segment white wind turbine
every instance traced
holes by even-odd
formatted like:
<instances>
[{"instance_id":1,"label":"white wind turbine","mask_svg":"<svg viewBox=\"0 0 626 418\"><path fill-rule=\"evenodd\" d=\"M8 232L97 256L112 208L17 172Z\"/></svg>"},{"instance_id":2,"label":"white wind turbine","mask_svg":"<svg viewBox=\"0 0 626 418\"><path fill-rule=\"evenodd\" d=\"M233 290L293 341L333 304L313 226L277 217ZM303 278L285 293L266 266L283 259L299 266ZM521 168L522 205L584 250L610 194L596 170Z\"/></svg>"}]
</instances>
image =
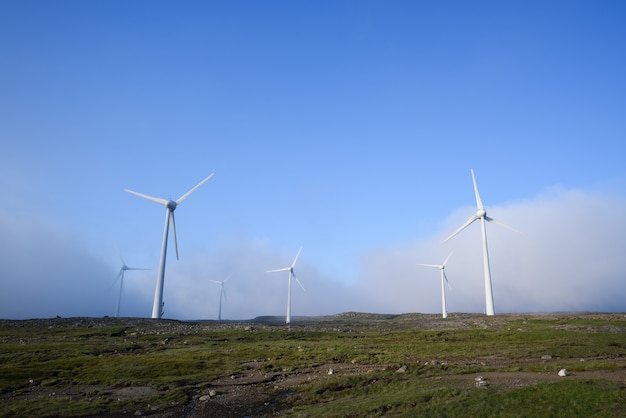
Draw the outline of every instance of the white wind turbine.
<instances>
[{"instance_id":1,"label":"white wind turbine","mask_svg":"<svg viewBox=\"0 0 626 418\"><path fill-rule=\"evenodd\" d=\"M487 216L485 209L480 198L477 186L473 169L471 169L472 176L476 200L477 206L477 211L459 228L442 242L445 243L476 220L480 220L482 229L483 254L484 276L484 281L486 305L485 314L492 317L495 313L494 308L494 303L490 270L486 230L486 221L495 223L519 233L521 232L505 224Z\"/></svg>"},{"instance_id":2,"label":"white wind turbine","mask_svg":"<svg viewBox=\"0 0 626 418\"><path fill-rule=\"evenodd\" d=\"M301 246L298 252L290 267L266 271L269 272L279 272L288 271L289 278L288 281L288 292L287 307L286 322L288 325L291 321L291 287L292 277L295 279L303 290L306 291L301 283L296 276L294 270L297 261L301 251L302 247Z\"/></svg>"},{"instance_id":3,"label":"white wind turbine","mask_svg":"<svg viewBox=\"0 0 626 418\"><path fill-rule=\"evenodd\" d=\"M225 300L227 300L225 291L224 286L225 283L229 280L231 276L229 276L229 277L222 281L215 280L211 280L211 281L220 285L220 293L219 306L218 317L218 321L221 321L222 302L222 298Z\"/></svg>"},{"instance_id":4,"label":"white wind turbine","mask_svg":"<svg viewBox=\"0 0 626 418\"><path fill-rule=\"evenodd\" d=\"M442 318L447 318L448 314L447 313L446 305L445 284L447 284L451 291L451 287L448 281L447 277L445 273L445 267L452 254L452 251L441 265L423 264L418 263L417 265L421 266L437 268L440 270L441 280L442 304Z\"/></svg>"},{"instance_id":5,"label":"white wind turbine","mask_svg":"<svg viewBox=\"0 0 626 418\"><path fill-rule=\"evenodd\" d=\"M116 317L119 317L119 313L120 309L122 294L124 275L125 271L132 270L152 270L147 268L132 268L127 266L123 258L120 253L120 258L122 265L117 277L113 283L114 285L120 279L120 287L117 305L116 310Z\"/></svg>"},{"instance_id":6,"label":"white wind turbine","mask_svg":"<svg viewBox=\"0 0 626 418\"><path fill-rule=\"evenodd\" d=\"M172 227L177 260L178 258L178 252L174 214L174 210L197 189L214 175L214 172L207 177L175 201L171 200L153 197L126 189L125 191L154 202L164 205L166 209L166 213L161 252L160 257L160 262L154 299L152 314L152 318L161 318L163 313L162 309L163 301L163 291L165 267L169 229L170 225Z\"/></svg>"}]
</instances>

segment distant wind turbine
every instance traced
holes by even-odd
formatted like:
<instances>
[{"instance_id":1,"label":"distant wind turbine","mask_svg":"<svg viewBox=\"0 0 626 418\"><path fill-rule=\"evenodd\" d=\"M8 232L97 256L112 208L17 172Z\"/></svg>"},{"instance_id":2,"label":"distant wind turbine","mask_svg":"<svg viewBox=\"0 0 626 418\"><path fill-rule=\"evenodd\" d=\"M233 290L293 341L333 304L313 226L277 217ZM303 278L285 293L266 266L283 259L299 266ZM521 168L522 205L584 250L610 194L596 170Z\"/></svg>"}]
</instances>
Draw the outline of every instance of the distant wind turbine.
<instances>
[{"instance_id":1,"label":"distant wind turbine","mask_svg":"<svg viewBox=\"0 0 626 418\"><path fill-rule=\"evenodd\" d=\"M219 306L218 317L218 321L221 321L222 302L222 298L225 300L227 300L225 291L224 286L225 283L229 280L231 276L229 276L229 277L222 281L215 280L211 280L211 281L220 285L220 293Z\"/></svg>"},{"instance_id":2,"label":"distant wind turbine","mask_svg":"<svg viewBox=\"0 0 626 418\"><path fill-rule=\"evenodd\" d=\"M486 225L485 221L492 222L516 232L521 233L521 232L505 224L487 216L486 211L480 198L473 169L471 169L472 176L476 200L477 206L477 211L459 228L442 242L445 243L476 220L480 220L482 229L483 253L484 277L484 281L486 305L485 312L487 316L492 316L495 314L489 260L486 230Z\"/></svg>"},{"instance_id":3,"label":"distant wind turbine","mask_svg":"<svg viewBox=\"0 0 626 418\"><path fill-rule=\"evenodd\" d=\"M177 260L178 258L178 252L174 214L174 210L197 189L212 177L214 172L207 177L175 201L171 200L153 197L126 189L125 191L154 202L164 205L166 209L166 213L161 252L159 269L158 273L152 313L152 317L157 319L162 317L163 312L162 308L163 304L163 293L165 266L169 228L171 224L173 234Z\"/></svg>"},{"instance_id":4,"label":"distant wind turbine","mask_svg":"<svg viewBox=\"0 0 626 418\"><path fill-rule=\"evenodd\" d=\"M132 268L127 266L123 258L120 253L120 258L122 265L118 275L113 283L114 285L120 279L120 287L117 305L116 310L116 317L120 317L119 316L122 294L124 275L125 271L132 270L151 270L147 268Z\"/></svg>"},{"instance_id":5,"label":"distant wind turbine","mask_svg":"<svg viewBox=\"0 0 626 418\"><path fill-rule=\"evenodd\" d=\"M289 276L288 283L288 292L287 307L286 322L288 325L291 321L291 287L292 277L295 279L303 290L306 291L301 283L296 276L294 269L295 266L302 249L301 246L298 252L290 267L283 268L272 270L266 272L280 272L287 271Z\"/></svg>"},{"instance_id":6,"label":"distant wind turbine","mask_svg":"<svg viewBox=\"0 0 626 418\"><path fill-rule=\"evenodd\" d=\"M448 314L447 313L446 304L445 285L446 283L451 290L447 277L445 273L445 267L452 254L452 251L441 265L423 264L418 263L417 265L421 266L437 268L441 271L441 281L442 303L442 318L447 318Z\"/></svg>"}]
</instances>

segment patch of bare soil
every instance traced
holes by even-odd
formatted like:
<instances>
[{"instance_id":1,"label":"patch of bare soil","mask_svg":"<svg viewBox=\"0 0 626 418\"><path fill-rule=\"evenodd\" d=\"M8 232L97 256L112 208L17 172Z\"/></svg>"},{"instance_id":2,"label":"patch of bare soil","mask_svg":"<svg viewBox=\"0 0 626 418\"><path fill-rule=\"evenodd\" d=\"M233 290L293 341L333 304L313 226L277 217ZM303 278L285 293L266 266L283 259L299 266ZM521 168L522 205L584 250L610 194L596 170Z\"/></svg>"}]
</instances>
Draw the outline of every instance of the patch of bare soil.
<instances>
[{"instance_id":1,"label":"patch of bare soil","mask_svg":"<svg viewBox=\"0 0 626 418\"><path fill-rule=\"evenodd\" d=\"M275 401L292 395L298 386L322 380L329 379L338 374L345 375L365 374L386 368L381 365L361 365L348 363L332 364L308 368L290 372L276 372L268 373L263 371L260 362L248 363L249 369L239 374L225 377L210 382L209 389L204 390L205 395L193 400L199 402L198 415L191 415L195 418L202 417L241 417L250 414L254 416L270 416L279 412Z\"/></svg>"},{"instance_id":2,"label":"patch of bare soil","mask_svg":"<svg viewBox=\"0 0 626 418\"><path fill-rule=\"evenodd\" d=\"M51 398L56 397L70 400L77 399L81 399L92 400L96 398L110 398L116 400L139 399L144 399L149 398L158 394L157 390L149 386L113 387L98 385L77 385L61 387L51 387L34 385L23 389L17 394L13 393L10 397L15 400L42 398Z\"/></svg>"},{"instance_id":3,"label":"patch of bare soil","mask_svg":"<svg viewBox=\"0 0 626 418\"><path fill-rule=\"evenodd\" d=\"M222 377L212 381L203 389L194 394L187 404L174 406L165 410L144 410L120 411L108 414L94 416L90 418L120 418L132 416L148 416L156 418L172 418L176 417L203 418L267 417L280 415L281 410L277 401L294 394L294 390L300 385L310 383L317 380L331 379L335 374L350 375L371 373L376 370L382 370L387 367L381 365L331 364L289 372L274 372L268 373L263 371L261 362L248 363L248 370L234 375ZM69 391L57 391L52 395L67 396L73 393L83 397L86 389L106 396L122 396L142 398L152 396L158 392L148 387L124 388L113 390L103 387L84 387ZM31 393L24 396L52 396L41 392L37 395Z\"/></svg>"}]
</instances>

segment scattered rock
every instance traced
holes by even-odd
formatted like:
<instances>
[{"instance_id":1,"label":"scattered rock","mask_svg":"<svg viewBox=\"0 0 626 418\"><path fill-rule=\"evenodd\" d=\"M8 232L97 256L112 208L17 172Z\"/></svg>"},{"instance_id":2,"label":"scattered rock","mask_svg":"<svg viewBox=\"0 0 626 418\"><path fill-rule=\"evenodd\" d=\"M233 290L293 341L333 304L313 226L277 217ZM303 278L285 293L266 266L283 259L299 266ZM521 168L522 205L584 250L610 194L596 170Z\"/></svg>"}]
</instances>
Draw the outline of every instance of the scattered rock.
<instances>
[{"instance_id":1,"label":"scattered rock","mask_svg":"<svg viewBox=\"0 0 626 418\"><path fill-rule=\"evenodd\" d=\"M552 356L550 355L545 355L541 356L541 359L547 361L551 360L552 358Z\"/></svg>"},{"instance_id":2,"label":"scattered rock","mask_svg":"<svg viewBox=\"0 0 626 418\"><path fill-rule=\"evenodd\" d=\"M486 388L488 387L488 383L484 377L483 376L479 376L474 379L475 380L475 384L477 388Z\"/></svg>"},{"instance_id":3,"label":"scattered rock","mask_svg":"<svg viewBox=\"0 0 626 418\"><path fill-rule=\"evenodd\" d=\"M202 402L206 402L217 396L218 392L214 390L210 390L208 394L200 396L198 399Z\"/></svg>"},{"instance_id":4,"label":"scattered rock","mask_svg":"<svg viewBox=\"0 0 626 418\"><path fill-rule=\"evenodd\" d=\"M562 369L558 372L558 374L559 376L564 377L569 375L569 372L564 368Z\"/></svg>"},{"instance_id":5,"label":"scattered rock","mask_svg":"<svg viewBox=\"0 0 626 418\"><path fill-rule=\"evenodd\" d=\"M401 366L398 370L397 368L396 373L405 373L407 371L407 367L408 366L405 365Z\"/></svg>"},{"instance_id":6,"label":"scattered rock","mask_svg":"<svg viewBox=\"0 0 626 418\"><path fill-rule=\"evenodd\" d=\"M331 368L330 368L327 373L329 375L330 375L334 374L334 370Z\"/></svg>"}]
</instances>

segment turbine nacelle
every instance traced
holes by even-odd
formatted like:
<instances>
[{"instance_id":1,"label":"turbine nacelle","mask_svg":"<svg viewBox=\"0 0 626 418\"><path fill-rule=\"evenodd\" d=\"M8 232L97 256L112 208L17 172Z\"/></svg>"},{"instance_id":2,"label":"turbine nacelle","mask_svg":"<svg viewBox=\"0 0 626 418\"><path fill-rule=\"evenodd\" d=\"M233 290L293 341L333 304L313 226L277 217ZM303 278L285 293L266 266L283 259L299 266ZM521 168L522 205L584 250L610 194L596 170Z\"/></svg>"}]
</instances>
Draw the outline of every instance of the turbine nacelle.
<instances>
[{"instance_id":1,"label":"turbine nacelle","mask_svg":"<svg viewBox=\"0 0 626 418\"><path fill-rule=\"evenodd\" d=\"M486 218L486 210L482 209L478 209L476 212L475 217L476 219L485 218Z\"/></svg>"},{"instance_id":2,"label":"turbine nacelle","mask_svg":"<svg viewBox=\"0 0 626 418\"><path fill-rule=\"evenodd\" d=\"M166 204L166 208L173 212L176 208L177 206L177 202L172 200L168 200Z\"/></svg>"}]
</instances>

